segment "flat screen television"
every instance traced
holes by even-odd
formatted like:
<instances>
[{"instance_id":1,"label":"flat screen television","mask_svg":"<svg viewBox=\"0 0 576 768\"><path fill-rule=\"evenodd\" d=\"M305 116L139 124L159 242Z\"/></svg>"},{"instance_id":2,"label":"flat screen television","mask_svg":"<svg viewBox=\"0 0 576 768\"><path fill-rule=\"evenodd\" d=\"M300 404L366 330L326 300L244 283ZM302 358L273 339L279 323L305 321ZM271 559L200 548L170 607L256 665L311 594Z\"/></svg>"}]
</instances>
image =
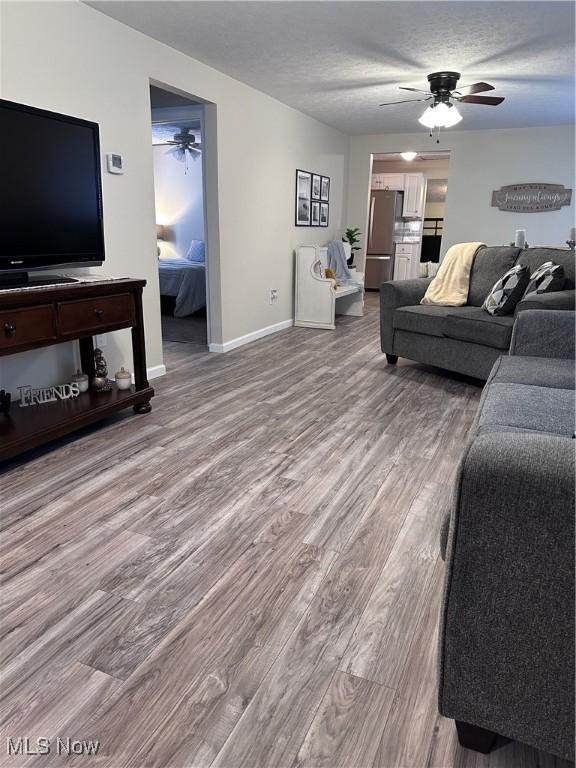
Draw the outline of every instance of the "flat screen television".
<instances>
[{"instance_id":1,"label":"flat screen television","mask_svg":"<svg viewBox=\"0 0 576 768\"><path fill-rule=\"evenodd\" d=\"M104 249L99 131L96 123L0 99L0 283L27 282L29 270L100 265L105 257Z\"/></svg>"}]
</instances>

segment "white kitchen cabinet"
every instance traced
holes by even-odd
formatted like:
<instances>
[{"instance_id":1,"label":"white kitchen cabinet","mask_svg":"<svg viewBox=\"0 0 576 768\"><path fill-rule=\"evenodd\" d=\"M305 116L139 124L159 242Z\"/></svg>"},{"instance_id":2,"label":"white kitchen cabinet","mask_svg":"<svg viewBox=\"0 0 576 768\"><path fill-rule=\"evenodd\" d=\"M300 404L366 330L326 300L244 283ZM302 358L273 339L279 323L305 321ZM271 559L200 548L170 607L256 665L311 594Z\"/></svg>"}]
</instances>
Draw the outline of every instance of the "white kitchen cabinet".
<instances>
[{"instance_id":1,"label":"white kitchen cabinet","mask_svg":"<svg viewBox=\"0 0 576 768\"><path fill-rule=\"evenodd\" d=\"M400 191L404 190L404 174L396 173L397 174L376 173L372 175L372 189L386 189Z\"/></svg>"},{"instance_id":2,"label":"white kitchen cabinet","mask_svg":"<svg viewBox=\"0 0 576 768\"><path fill-rule=\"evenodd\" d=\"M394 280L400 280L409 279L419 276L420 243L405 243L401 244L397 244L395 248Z\"/></svg>"},{"instance_id":3,"label":"white kitchen cabinet","mask_svg":"<svg viewBox=\"0 0 576 768\"><path fill-rule=\"evenodd\" d=\"M395 259L394 270L394 280L403 280L411 278L410 269L411 267L410 258L406 256L396 255Z\"/></svg>"},{"instance_id":4,"label":"white kitchen cabinet","mask_svg":"<svg viewBox=\"0 0 576 768\"><path fill-rule=\"evenodd\" d=\"M408 173L404 175L404 185L403 216L413 218L424 218L424 212L426 181L424 174L418 173Z\"/></svg>"}]
</instances>

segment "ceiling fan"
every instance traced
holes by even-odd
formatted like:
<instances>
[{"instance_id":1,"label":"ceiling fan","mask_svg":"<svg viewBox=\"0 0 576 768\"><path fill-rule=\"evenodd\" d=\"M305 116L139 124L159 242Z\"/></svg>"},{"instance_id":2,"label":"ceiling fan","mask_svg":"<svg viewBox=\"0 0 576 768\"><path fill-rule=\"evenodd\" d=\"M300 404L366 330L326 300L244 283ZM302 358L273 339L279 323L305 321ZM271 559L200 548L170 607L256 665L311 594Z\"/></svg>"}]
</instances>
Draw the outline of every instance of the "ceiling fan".
<instances>
[{"instance_id":1,"label":"ceiling fan","mask_svg":"<svg viewBox=\"0 0 576 768\"><path fill-rule=\"evenodd\" d=\"M386 106L414 102L432 102L419 119L420 123L430 129L452 127L461 121L462 117L453 102L481 104L497 106L504 101L504 97L480 96L476 94L494 90L494 86L484 82L475 83L468 86L456 87L461 73L450 71L430 73L427 77L429 84L429 91L416 88L399 86L400 89L418 93L425 94L424 98L410 99L384 103L378 106Z\"/></svg>"},{"instance_id":2,"label":"ceiling fan","mask_svg":"<svg viewBox=\"0 0 576 768\"><path fill-rule=\"evenodd\" d=\"M185 162L185 173L187 173L188 167L187 163L188 155L195 160L201 153L201 148L200 144L196 142L196 138L191 132L191 127L183 127L180 131L173 135L173 139L166 142L166 143L174 146L166 153L175 157L182 162Z\"/></svg>"}]
</instances>

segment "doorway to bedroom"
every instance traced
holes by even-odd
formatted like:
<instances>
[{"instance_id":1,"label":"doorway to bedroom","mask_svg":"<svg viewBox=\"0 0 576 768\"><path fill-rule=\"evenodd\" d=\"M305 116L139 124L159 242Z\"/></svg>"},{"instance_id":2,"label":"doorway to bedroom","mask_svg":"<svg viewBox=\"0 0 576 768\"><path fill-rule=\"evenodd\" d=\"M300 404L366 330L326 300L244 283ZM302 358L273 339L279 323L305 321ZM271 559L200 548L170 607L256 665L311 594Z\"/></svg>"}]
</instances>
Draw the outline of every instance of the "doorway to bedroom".
<instances>
[{"instance_id":1,"label":"doorway to bedroom","mask_svg":"<svg viewBox=\"0 0 576 768\"><path fill-rule=\"evenodd\" d=\"M207 318L207 290L204 182L202 157L204 132L204 105L185 96L151 84L150 91L157 247L162 331L162 341L194 345L194 349L207 348L208 339Z\"/></svg>"}]
</instances>

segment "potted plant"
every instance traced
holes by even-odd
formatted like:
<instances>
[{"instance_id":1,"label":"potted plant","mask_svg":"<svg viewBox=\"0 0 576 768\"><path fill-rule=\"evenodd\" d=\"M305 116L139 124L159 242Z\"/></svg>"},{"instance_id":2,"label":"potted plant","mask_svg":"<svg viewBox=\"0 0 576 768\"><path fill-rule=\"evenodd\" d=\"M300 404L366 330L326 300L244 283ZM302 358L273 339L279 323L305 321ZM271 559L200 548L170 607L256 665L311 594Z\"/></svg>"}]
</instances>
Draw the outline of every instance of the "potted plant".
<instances>
[{"instance_id":1,"label":"potted plant","mask_svg":"<svg viewBox=\"0 0 576 768\"><path fill-rule=\"evenodd\" d=\"M360 242L360 232L358 228L349 228L345 230L345 234L342 238L342 241L348 243L351 249L351 254L347 261L348 266L351 267L353 266L354 258L354 252L360 250L360 246L356 244Z\"/></svg>"}]
</instances>

